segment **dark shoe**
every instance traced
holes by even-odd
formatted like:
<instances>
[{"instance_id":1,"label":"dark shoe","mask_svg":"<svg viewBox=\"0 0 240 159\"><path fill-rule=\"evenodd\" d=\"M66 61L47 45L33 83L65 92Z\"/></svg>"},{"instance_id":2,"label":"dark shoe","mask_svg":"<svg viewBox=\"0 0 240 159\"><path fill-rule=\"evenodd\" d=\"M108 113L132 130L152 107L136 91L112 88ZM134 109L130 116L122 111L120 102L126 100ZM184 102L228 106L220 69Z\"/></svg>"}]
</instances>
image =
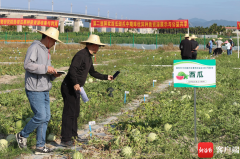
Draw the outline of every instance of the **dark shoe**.
<instances>
[{"instance_id":1,"label":"dark shoe","mask_svg":"<svg viewBox=\"0 0 240 159\"><path fill-rule=\"evenodd\" d=\"M27 138L22 137L21 138L20 133L18 133L14 136L16 136L16 138L18 145L20 149L25 148L27 148Z\"/></svg>"},{"instance_id":2,"label":"dark shoe","mask_svg":"<svg viewBox=\"0 0 240 159\"><path fill-rule=\"evenodd\" d=\"M75 146L73 141L66 141L68 142L61 141L60 145L64 147L70 147Z\"/></svg>"},{"instance_id":3,"label":"dark shoe","mask_svg":"<svg viewBox=\"0 0 240 159\"><path fill-rule=\"evenodd\" d=\"M84 142L87 142L89 140L86 138L82 138L78 137L76 140L78 141L76 142L82 142L80 143Z\"/></svg>"},{"instance_id":4,"label":"dark shoe","mask_svg":"<svg viewBox=\"0 0 240 159\"><path fill-rule=\"evenodd\" d=\"M36 155L43 154L47 154L52 152L54 151L49 148L45 146L44 147L40 149L41 148L36 148L35 153Z\"/></svg>"}]
</instances>

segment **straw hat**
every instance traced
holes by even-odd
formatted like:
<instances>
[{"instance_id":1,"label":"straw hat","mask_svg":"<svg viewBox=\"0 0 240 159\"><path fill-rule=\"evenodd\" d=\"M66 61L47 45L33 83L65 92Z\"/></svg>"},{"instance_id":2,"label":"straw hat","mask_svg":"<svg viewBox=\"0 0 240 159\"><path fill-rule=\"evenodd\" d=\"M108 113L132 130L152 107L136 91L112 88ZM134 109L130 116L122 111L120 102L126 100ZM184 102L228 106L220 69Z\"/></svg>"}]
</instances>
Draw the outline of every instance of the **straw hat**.
<instances>
[{"instance_id":1,"label":"straw hat","mask_svg":"<svg viewBox=\"0 0 240 159\"><path fill-rule=\"evenodd\" d=\"M193 36L192 34L191 39L196 39L197 38L194 34Z\"/></svg>"},{"instance_id":2,"label":"straw hat","mask_svg":"<svg viewBox=\"0 0 240 159\"><path fill-rule=\"evenodd\" d=\"M185 38L190 36L189 35L189 34L185 34Z\"/></svg>"},{"instance_id":3,"label":"straw hat","mask_svg":"<svg viewBox=\"0 0 240 159\"><path fill-rule=\"evenodd\" d=\"M211 39L214 41L215 41L215 39Z\"/></svg>"},{"instance_id":4,"label":"straw hat","mask_svg":"<svg viewBox=\"0 0 240 159\"><path fill-rule=\"evenodd\" d=\"M100 42L100 37L97 35L93 34L91 35L90 35L88 39L85 41L79 42L82 44L84 44L89 43L98 45L103 46L107 45Z\"/></svg>"},{"instance_id":5,"label":"straw hat","mask_svg":"<svg viewBox=\"0 0 240 159\"><path fill-rule=\"evenodd\" d=\"M48 29L46 30L48 31L40 31L38 30L36 31L42 34L44 34L49 37L61 43L64 43L58 39L59 35L59 31L55 28L51 27Z\"/></svg>"},{"instance_id":6,"label":"straw hat","mask_svg":"<svg viewBox=\"0 0 240 159\"><path fill-rule=\"evenodd\" d=\"M222 40L221 36L220 38L217 39Z\"/></svg>"}]
</instances>

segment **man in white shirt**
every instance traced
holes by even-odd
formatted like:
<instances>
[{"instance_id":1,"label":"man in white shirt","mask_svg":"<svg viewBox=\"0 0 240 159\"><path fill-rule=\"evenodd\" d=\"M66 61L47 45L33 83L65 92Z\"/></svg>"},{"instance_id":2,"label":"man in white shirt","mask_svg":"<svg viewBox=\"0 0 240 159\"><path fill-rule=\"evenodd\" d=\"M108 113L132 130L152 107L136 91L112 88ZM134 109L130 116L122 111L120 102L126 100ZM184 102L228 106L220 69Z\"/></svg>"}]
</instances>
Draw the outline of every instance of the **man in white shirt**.
<instances>
[{"instance_id":1,"label":"man in white shirt","mask_svg":"<svg viewBox=\"0 0 240 159\"><path fill-rule=\"evenodd\" d=\"M222 39L223 38L218 38L218 40L216 42L217 48L215 54L215 56L222 53L222 45L225 44L221 41Z\"/></svg>"},{"instance_id":2,"label":"man in white shirt","mask_svg":"<svg viewBox=\"0 0 240 159\"><path fill-rule=\"evenodd\" d=\"M231 44L227 41L223 43L227 44L225 45L227 48L227 55L231 55L230 48L231 48Z\"/></svg>"}]
</instances>

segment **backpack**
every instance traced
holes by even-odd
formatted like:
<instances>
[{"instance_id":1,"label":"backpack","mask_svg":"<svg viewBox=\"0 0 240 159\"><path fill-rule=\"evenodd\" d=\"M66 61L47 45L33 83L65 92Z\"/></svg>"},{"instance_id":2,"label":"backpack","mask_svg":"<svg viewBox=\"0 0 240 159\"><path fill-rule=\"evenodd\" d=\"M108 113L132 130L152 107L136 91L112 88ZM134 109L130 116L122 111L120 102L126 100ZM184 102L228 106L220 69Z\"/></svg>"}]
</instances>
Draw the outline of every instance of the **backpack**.
<instances>
[{"instance_id":1,"label":"backpack","mask_svg":"<svg viewBox=\"0 0 240 159\"><path fill-rule=\"evenodd\" d=\"M209 44L207 42L206 47L209 48Z\"/></svg>"}]
</instances>

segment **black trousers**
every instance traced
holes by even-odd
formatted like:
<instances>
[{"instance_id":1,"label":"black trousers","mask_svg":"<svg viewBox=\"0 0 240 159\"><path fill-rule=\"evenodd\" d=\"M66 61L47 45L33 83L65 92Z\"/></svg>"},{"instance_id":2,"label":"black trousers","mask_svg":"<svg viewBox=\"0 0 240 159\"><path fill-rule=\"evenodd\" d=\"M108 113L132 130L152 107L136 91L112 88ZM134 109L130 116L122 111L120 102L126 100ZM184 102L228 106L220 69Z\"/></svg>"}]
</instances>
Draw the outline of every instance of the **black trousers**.
<instances>
[{"instance_id":1,"label":"black trousers","mask_svg":"<svg viewBox=\"0 0 240 159\"><path fill-rule=\"evenodd\" d=\"M78 130L77 119L79 117L80 107L80 92L74 90L73 86L69 86L67 85L63 82L61 86L61 93L63 98L64 104L63 112L62 117L62 127L61 134L62 138L61 141L66 142L66 141L70 141L72 138L72 137L76 138L78 136L77 131Z\"/></svg>"},{"instance_id":2,"label":"black trousers","mask_svg":"<svg viewBox=\"0 0 240 159\"><path fill-rule=\"evenodd\" d=\"M197 59L197 53L194 52L192 55L192 59Z\"/></svg>"},{"instance_id":3,"label":"black trousers","mask_svg":"<svg viewBox=\"0 0 240 159\"><path fill-rule=\"evenodd\" d=\"M216 48L214 52L216 54L214 55L222 54L222 48Z\"/></svg>"},{"instance_id":4,"label":"black trousers","mask_svg":"<svg viewBox=\"0 0 240 159\"><path fill-rule=\"evenodd\" d=\"M182 60L185 59L192 59L190 57L186 56L182 56Z\"/></svg>"}]
</instances>

